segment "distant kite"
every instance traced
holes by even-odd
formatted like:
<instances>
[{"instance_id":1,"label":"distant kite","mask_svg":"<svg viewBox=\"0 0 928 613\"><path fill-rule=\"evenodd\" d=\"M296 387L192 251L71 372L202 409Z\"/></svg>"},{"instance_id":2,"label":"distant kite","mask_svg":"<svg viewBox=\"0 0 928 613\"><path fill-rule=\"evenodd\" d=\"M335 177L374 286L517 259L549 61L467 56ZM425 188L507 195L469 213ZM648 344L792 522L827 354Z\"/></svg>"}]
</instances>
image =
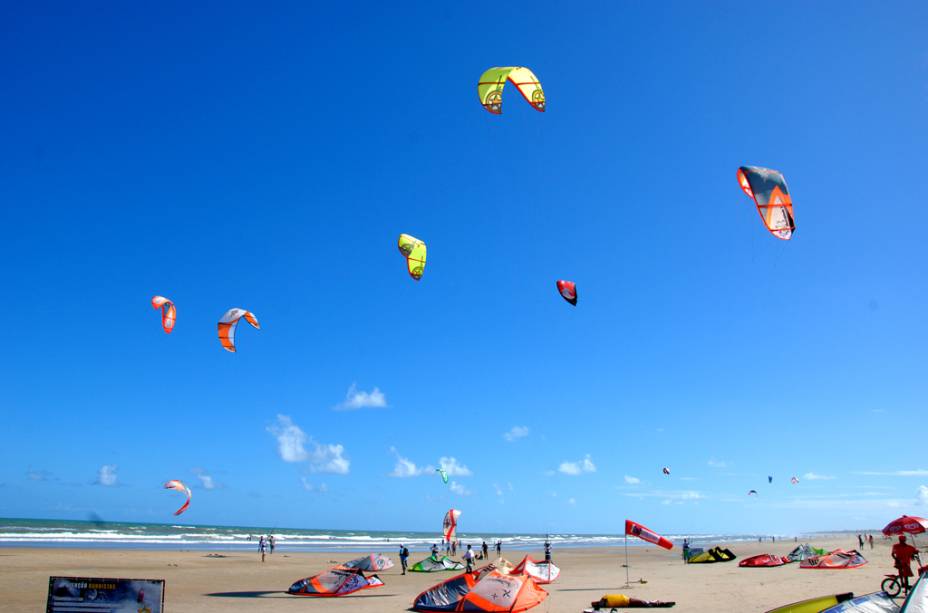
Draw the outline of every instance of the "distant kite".
<instances>
[{"instance_id":1,"label":"distant kite","mask_svg":"<svg viewBox=\"0 0 928 613\"><path fill-rule=\"evenodd\" d=\"M161 309L162 313L162 325L165 333L171 333L176 321L176 309L174 303L170 300L162 296L154 296L151 301L153 309Z\"/></svg>"},{"instance_id":2,"label":"distant kite","mask_svg":"<svg viewBox=\"0 0 928 613\"><path fill-rule=\"evenodd\" d=\"M559 280L555 283L560 294L566 301L575 306L576 306L578 298L577 293L576 284L571 281Z\"/></svg>"},{"instance_id":3,"label":"distant kite","mask_svg":"<svg viewBox=\"0 0 928 613\"><path fill-rule=\"evenodd\" d=\"M794 476L790 479L791 484L795 485L799 483L800 481L800 479L798 477Z\"/></svg>"},{"instance_id":4,"label":"distant kite","mask_svg":"<svg viewBox=\"0 0 928 613\"><path fill-rule=\"evenodd\" d=\"M164 484L164 489L171 489L182 493L186 495L186 499L183 505L178 510L174 512L174 515L180 515L189 507L192 494L189 488L179 480L170 480Z\"/></svg>"},{"instance_id":5,"label":"distant kite","mask_svg":"<svg viewBox=\"0 0 928 613\"><path fill-rule=\"evenodd\" d=\"M436 472L438 472L441 479L444 484L448 484L449 478L447 472L443 469L442 468L438 468L437 467Z\"/></svg>"},{"instance_id":6,"label":"distant kite","mask_svg":"<svg viewBox=\"0 0 928 613\"><path fill-rule=\"evenodd\" d=\"M662 470L663 474L669 476L671 473L670 468L665 466Z\"/></svg>"},{"instance_id":7,"label":"distant kite","mask_svg":"<svg viewBox=\"0 0 928 613\"><path fill-rule=\"evenodd\" d=\"M754 495L756 496L757 495L757 491L752 489L753 490L749 490L748 494L749 496Z\"/></svg>"},{"instance_id":8,"label":"distant kite","mask_svg":"<svg viewBox=\"0 0 928 613\"><path fill-rule=\"evenodd\" d=\"M420 280L423 275L426 264L427 252L426 244L422 241L408 234L401 234L398 241L398 247L400 252L406 258L408 273L416 281Z\"/></svg>"},{"instance_id":9,"label":"distant kite","mask_svg":"<svg viewBox=\"0 0 928 613\"><path fill-rule=\"evenodd\" d=\"M773 477L772 476L768 476L768 484L772 483L773 479Z\"/></svg>"},{"instance_id":10,"label":"distant kite","mask_svg":"<svg viewBox=\"0 0 928 613\"><path fill-rule=\"evenodd\" d=\"M227 311L218 322L218 336L223 348L230 352L236 352L235 342L234 344L235 333L239 320L243 318L256 329L260 330L259 322L251 312L240 308L232 308Z\"/></svg>"},{"instance_id":11,"label":"distant kite","mask_svg":"<svg viewBox=\"0 0 928 613\"><path fill-rule=\"evenodd\" d=\"M796 228L793 213L793 206L784 177L779 171L758 167L742 166L738 171L737 175L740 186L746 195L754 200L758 211L766 227L775 237L785 240L789 240Z\"/></svg>"},{"instance_id":12,"label":"distant kite","mask_svg":"<svg viewBox=\"0 0 928 613\"><path fill-rule=\"evenodd\" d=\"M478 83L478 96L485 109L493 114L502 114L502 100L503 90L507 80L515 86L529 104L539 111L544 113L546 106L545 95L538 79L530 69L522 67L495 67L489 69L482 74Z\"/></svg>"}]
</instances>

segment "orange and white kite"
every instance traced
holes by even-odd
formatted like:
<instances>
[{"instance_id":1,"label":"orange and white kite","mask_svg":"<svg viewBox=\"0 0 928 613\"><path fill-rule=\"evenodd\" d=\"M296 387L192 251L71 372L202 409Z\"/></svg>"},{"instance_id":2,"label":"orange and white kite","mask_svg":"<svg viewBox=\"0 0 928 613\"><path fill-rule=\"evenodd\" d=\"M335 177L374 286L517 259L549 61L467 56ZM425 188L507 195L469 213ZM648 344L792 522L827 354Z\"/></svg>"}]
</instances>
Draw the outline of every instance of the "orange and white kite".
<instances>
[{"instance_id":1,"label":"orange and white kite","mask_svg":"<svg viewBox=\"0 0 928 613\"><path fill-rule=\"evenodd\" d=\"M256 329L260 330L260 325L254 314L246 310L239 308L232 308L227 311L218 322L218 335L223 348L230 352L236 352L235 342L234 344L235 332L239 320L243 318Z\"/></svg>"},{"instance_id":2,"label":"orange and white kite","mask_svg":"<svg viewBox=\"0 0 928 613\"><path fill-rule=\"evenodd\" d=\"M189 506L191 500L192 494L189 488L179 480L170 480L164 484L164 489L171 489L182 493L186 495L186 500L182 506L178 510L174 512L174 515L179 515L186 511Z\"/></svg>"},{"instance_id":3,"label":"orange and white kite","mask_svg":"<svg viewBox=\"0 0 928 613\"><path fill-rule=\"evenodd\" d=\"M162 313L162 325L165 333L171 333L175 324L176 318L176 309L174 303L170 300L162 296L154 296L151 301L153 309L161 309Z\"/></svg>"}]
</instances>

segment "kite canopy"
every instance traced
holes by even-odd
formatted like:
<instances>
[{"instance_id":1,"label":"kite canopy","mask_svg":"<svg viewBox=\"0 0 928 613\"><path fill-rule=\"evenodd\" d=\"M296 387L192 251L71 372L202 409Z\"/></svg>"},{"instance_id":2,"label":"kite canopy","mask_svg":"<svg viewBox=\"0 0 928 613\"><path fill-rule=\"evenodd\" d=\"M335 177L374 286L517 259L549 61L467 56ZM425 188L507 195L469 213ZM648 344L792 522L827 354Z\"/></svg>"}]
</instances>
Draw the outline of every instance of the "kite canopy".
<instances>
[{"instance_id":1,"label":"kite canopy","mask_svg":"<svg viewBox=\"0 0 928 613\"><path fill-rule=\"evenodd\" d=\"M923 613L928 612L928 581L925 574L921 574L917 582L906 599L901 610L904 613Z\"/></svg>"},{"instance_id":2,"label":"kite canopy","mask_svg":"<svg viewBox=\"0 0 928 613\"><path fill-rule=\"evenodd\" d=\"M176 321L176 309L174 303L170 300L162 296L154 296L151 301L153 308L162 310L162 325L165 333L171 333Z\"/></svg>"},{"instance_id":3,"label":"kite canopy","mask_svg":"<svg viewBox=\"0 0 928 613\"><path fill-rule=\"evenodd\" d=\"M768 484L773 482L773 478L772 476L768 476Z\"/></svg>"},{"instance_id":4,"label":"kite canopy","mask_svg":"<svg viewBox=\"0 0 928 613\"><path fill-rule=\"evenodd\" d=\"M792 476L790 480L791 484L795 485L799 483L799 478L795 476Z\"/></svg>"},{"instance_id":5,"label":"kite canopy","mask_svg":"<svg viewBox=\"0 0 928 613\"><path fill-rule=\"evenodd\" d=\"M702 552L690 557L688 560L689 563L712 563L733 561L737 557L728 548L713 547L707 551Z\"/></svg>"},{"instance_id":6,"label":"kite canopy","mask_svg":"<svg viewBox=\"0 0 928 613\"><path fill-rule=\"evenodd\" d=\"M428 572L451 571L457 571L464 570L465 566L461 563L453 560L447 556L439 557L431 556L413 565L408 569L413 572Z\"/></svg>"},{"instance_id":7,"label":"kite canopy","mask_svg":"<svg viewBox=\"0 0 928 613\"><path fill-rule=\"evenodd\" d=\"M556 283L557 288L561 296L569 303L576 306L578 298L577 293L576 285L574 282L562 280L558 280Z\"/></svg>"},{"instance_id":8,"label":"kite canopy","mask_svg":"<svg viewBox=\"0 0 928 613\"><path fill-rule=\"evenodd\" d=\"M218 322L218 335L223 348L230 352L236 352L235 341L235 332L240 319L244 318L247 322L255 328L260 330L260 326L255 316L249 311L239 308L232 308L227 311Z\"/></svg>"},{"instance_id":9,"label":"kite canopy","mask_svg":"<svg viewBox=\"0 0 928 613\"><path fill-rule=\"evenodd\" d=\"M823 609L849 600L853 598L853 593L845 593L841 594L822 596L792 603L767 611L766 613L820 613Z\"/></svg>"},{"instance_id":10,"label":"kite canopy","mask_svg":"<svg viewBox=\"0 0 928 613\"><path fill-rule=\"evenodd\" d=\"M819 613L896 613L900 610L898 605L883 591L872 593L841 602L841 603L823 610Z\"/></svg>"},{"instance_id":11,"label":"kite canopy","mask_svg":"<svg viewBox=\"0 0 928 613\"><path fill-rule=\"evenodd\" d=\"M376 571L386 570L391 568L395 565L390 558L381 554L372 554L346 562L334 568L347 570Z\"/></svg>"},{"instance_id":12,"label":"kite canopy","mask_svg":"<svg viewBox=\"0 0 928 613\"><path fill-rule=\"evenodd\" d=\"M560 569L550 561L542 562L536 561L529 556L525 556L520 563L510 570L509 574L516 575L525 574L529 576L539 584L546 584L554 582L558 577L560 573Z\"/></svg>"},{"instance_id":13,"label":"kite canopy","mask_svg":"<svg viewBox=\"0 0 928 613\"><path fill-rule=\"evenodd\" d=\"M885 526L882 531L885 536L894 536L906 533L914 535L924 533L928 527L928 520L920 517L904 515L894 520Z\"/></svg>"},{"instance_id":14,"label":"kite canopy","mask_svg":"<svg viewBox=\"0 0 928 613\"><path fill-rule=\"evenodd\" d=\"M445 470L441 468L437 468L436 471L439 475L441 479L444 484L447 484L449 480L449 476Z\"/></svg>"},{"instance_id":15,"label":"kite canopy","mask_svg":"<svg viewBox=\"0 0 928 613\"><path fill-rule=\"evenodd\" d=\"M191 490L182 482L178 480L170 480L164 484L164 488L174 490L185 494L186 498L185 502L179 509L174 512L174 515L180 515L189 507L192 496Z\"/></svg>"},{"instance_id":16,"label":"kite canopy","mask_svg":"<svg viewBox=\"0 0 928 613\"><path fill-rule=\"evenodd\" d=\"M789 553L787 557L790 562L794 562L801 561L814 556L826 555L827 552L823 549L812 547L807 544L803 544L796 547Z\"/></svg>"},{"instance_id":17,"label":"kite canopy","mask_svg":"<svg viewBox=\"0 0 928 613\"><path fill-rule=\"evenodd\" d=\"M355 569L345 569L337 567L319 574L299 580L290 586L287 593L300 596L327 597L337 597L344 596L363 589L383 586L384 582L375 575L366 577L362 571Z\"/></svg>"},{"instance_id":18,"label":"kite canopy","mask_svg":"<svg viewBox=\"0 0 928 613\"><path fill-rule=\"evenodd\" d=\"M489 69L482 74L478 83L478 97L486 110L493 114L502 114L502 96L504 87L507 80L515 85L524 98L537 110L541 112L545 112L545 96L540 83L538 79L530 69L522 67L495 67Z\"/></svg>"},{"instance_id":19,"label":"kite canopy","mask_svg":"<svg viewBox=\"0 0 928 613\"><path fill-rule=\"evenodd\" d=\"M481 612L510 612L515 613L527 610L540 604L549 594L537 585L535 581L526 575L509 575L503 573L493 565L488 565L470 573L461 574L436 585L418 595L414 601L413 610L425 612L464 611Z\"/></svg>"},{"instance_id":20,"label":"kite canopy","mask_svg":"<svg viewBox=\"0 0 928 613\"><path fill-rule=\"evenodd\" d=\"M461 514L461 510L451 509L445 514L443 521L443 537L444 541L449 542L453 541L455 537L458 520Z\"/></svg>"},{"instance_id":21,"label":"kite canopy","mask_svg":"<svg viewBox=\"0 0 928 613\"><path fill-rule=\"evenodd\" d=\"M671 473L669 467L663 467L662 469L662 473L665 475L669 476Z\"/></svg>"},{"instance_id":22,"label":"kite canopy","mask_svg":"<svg viewBox=\"0 0 928 613\"><path fill-rule=\"evenodd\" d=\"M757 495L757 491L752 489L753 490L749 490L748 495Z\"/></svg>"},{"instance_id":23,"label":"kite canopy","mask_svg":"<svg viewBox=\"0 0 928 613\"><path fill-rule=\"evenodd\" d=\"M805 559L800 562L800 568L807 569L851 569L860 567L868 562L858 551L854 550L846 551L841 549L837 549L826 555L814 556Z\"/></svg>"},{"instance_id":24,"label":"kite canopy","mask_svg":"<svg viewBox=\"0 0 928 613\"><path fill-rule=\"evenodd\" d=\"M742 559L738 567L772 567L781 566L790 563L790 560L786 557L770 554L761 554Z\"/></svg>"},{"instance_id":25,"label":"kite canopy","mask_svg":"<svg viewBox=\"0 0 928 613\"><path fill-rule=\"evenodd\" d=\"M785 240L789 240L795 230L795 224L793 214L793 207L784 176L778 171L759 167L743 166L738 169L738 180L740 186L746 195L754 200L758 211L766 227L775 237Z\"/></svg>"},{"instance_id":26,"label":"kite canopy","mask_svg":"<svg viewBox=\"0 0 928 613\"><path fill-rule=\"evenodd\" d=\"M409 275L415 280L420 280L423 275L427 256L427 249L424 242L407 234L401 234L398 240L398 247L400 252L406 258L408 271Z\"/></svg>"}]
</instances>

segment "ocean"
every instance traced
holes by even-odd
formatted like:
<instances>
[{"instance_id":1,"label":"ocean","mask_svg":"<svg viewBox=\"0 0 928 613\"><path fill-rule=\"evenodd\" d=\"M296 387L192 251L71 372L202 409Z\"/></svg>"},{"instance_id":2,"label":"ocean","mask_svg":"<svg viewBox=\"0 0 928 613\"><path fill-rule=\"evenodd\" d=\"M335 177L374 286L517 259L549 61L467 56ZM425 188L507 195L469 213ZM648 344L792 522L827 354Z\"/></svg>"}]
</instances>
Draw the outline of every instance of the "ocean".
<instances>
[{"instance_id":1,"label":"ocean","mask_svg":"<svg viewBox=\"0 0 928 613\"><path fill-rule=\"evenodd\" d=\"M330 530L243 526L223 526L33 519L0 519L0 547L73 547L187 550L256 550L258 536L273 534L280 550L311 552L384 552L405 545L412 550L427 550L442 537L438 532ZM617 534L539 534L459 532L458 537L462 542L476 544L485 540L492 545L498 540L502 541L504 550L541 550L546 537L554 548L573 547L614 547L624 545L624 536ZM759 535L686 534L688 535L664 535L678 544L686 537L696 546L722 541L756 541ZM629 538L629 546L648 545L637 539Z\"/></svg>"}]
</instances>

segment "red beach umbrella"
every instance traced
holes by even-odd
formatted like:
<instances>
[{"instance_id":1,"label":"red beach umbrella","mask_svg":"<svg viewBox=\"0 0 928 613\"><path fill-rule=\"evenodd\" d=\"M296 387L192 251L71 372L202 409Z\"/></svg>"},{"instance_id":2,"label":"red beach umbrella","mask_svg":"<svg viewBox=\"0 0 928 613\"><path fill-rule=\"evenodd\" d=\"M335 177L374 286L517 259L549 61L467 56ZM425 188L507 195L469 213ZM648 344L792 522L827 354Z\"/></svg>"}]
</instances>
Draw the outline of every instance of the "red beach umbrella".
<instances>
[{"instance_id":1,"label":"red beach umbrella","mask_svg":"<svg viewBox=\"0 0 928 613\"><path fill-rule=\"evenodd\" d=\"M894 520L885 526L882 531L884 535L889 536L899 535L905 533L914 535L924 533L928 530L928 519L912 516L904 515Z\"/></svg>"}]
</instances>

